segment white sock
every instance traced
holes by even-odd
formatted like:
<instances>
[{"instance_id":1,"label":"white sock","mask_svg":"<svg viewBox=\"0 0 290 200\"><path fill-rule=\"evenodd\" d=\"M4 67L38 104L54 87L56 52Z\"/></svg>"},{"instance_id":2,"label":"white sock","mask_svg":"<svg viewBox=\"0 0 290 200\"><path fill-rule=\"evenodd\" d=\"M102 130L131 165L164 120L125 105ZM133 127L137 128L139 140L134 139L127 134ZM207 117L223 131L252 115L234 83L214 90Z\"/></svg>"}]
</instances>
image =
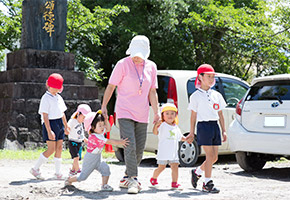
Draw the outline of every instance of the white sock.
<instances>
[{"instance_id":1,"label":"white sock","mask_svg":"<svg viewBox=\"0 0 290 200\"><path fill-rule=\"evenodd\" d=\"M42 164L46 163L48 159L49 158L46 158L43 154L42 152L40 155L40 156L35 165L33 168L34 170L38 170Z\"/></svg>"},{"instance_id":2,"label":"white sock","mask_svg":"<svg viewBox=\"0 0 290 200\"><path fill-rule=\"evenodd\" d=\"M197 174L198 175L202 175L204 171L199 167L195 170L196 175Z\"/></svg>"},{"instance_id":3,"label":"white sock","mask_svg":"<svg viewBox=\"0 0 290 200\"><path fill-rule=\"evenodd\" d=\"M210 178L205 177L204 179L205 185L212 179Z\"/></svg>"},{"instance_id":4,"label":"white sock","mask_svg":"<svg viewBox=\"0 0 290 200\"><path fill-rule=\"evenodd\" d=\"M55 172L56 174L60 174L60 171L62 159L60 158L58 158L54 157L55 167Z\"/></svg>"}]
</instances>

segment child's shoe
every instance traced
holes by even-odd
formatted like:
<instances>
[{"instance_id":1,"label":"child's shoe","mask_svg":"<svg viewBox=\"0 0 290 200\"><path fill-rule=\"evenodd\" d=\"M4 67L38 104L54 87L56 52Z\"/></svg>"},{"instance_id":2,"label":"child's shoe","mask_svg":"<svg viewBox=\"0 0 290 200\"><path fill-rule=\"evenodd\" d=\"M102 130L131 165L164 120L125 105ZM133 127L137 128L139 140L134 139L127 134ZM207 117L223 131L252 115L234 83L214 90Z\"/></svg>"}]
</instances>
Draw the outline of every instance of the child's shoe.
<instances>
[{"instance_id":1,"label":"child's shoe","mask_svg":"<svg viewBox=\"0 0 290 200\"><path fill-rule=\"evenodd\" d=\"M105 191L109 192L113 191L113 189L110 185L106 184L104 185L102 185L101 190L101 191Z\"/></svg>"},{"instance_id":2,"label":"child's shoe","mask_svg":"<svg viewBox=\"0 0 290 200\"><path fill-rule=\"evenodd\" d=\"M215 188L212 180L210 180L207 184L203 183L202 191L204 192L213 193L218 193L221 191L219 189Z\"/></svg>"},{"instance_id":3,"label":"child's shoe","mask_svg":"<svg viewBox=\"0 0 290 200\"><path fill-rule=\"evenodd\" d=\"M130 183L128 179L130 178L128 176L124 176L120 181L119 186L121 188L128 188L128 186Z\"/></svg>"},{"instance_id":4,"label":"child's shoe","mask_svg":"<svg viewBox=\"0 0 290 200\"><path fill-rule=\"evenodd\" d=\"M35 170L34 168L31 168L30 173L36 178L40 180L41 180L45 179L42 177L39 169Z\"/></svg>"},{"instance_id":5,"label":"child's shoe","mask_svg":"<svg viewBox=\"0 0 290 200\"><path fill-rule=\"evenodd\" d=\"M196 169L192 169L191 172L192 175L191 180L192 185L195 189L197 187L197 183L198 181L201 177L201 175L197 175L195 172Z\"/></svg>"},{"instance_id":6,"label":"child's shoe","mask_svg":"<svg viewBox=\"0 0 290 200\"><path fill-rule=\"evenodd\" d=\"M151 177L150 182L153 187L159 186L158 185L157 179L152 178Z\"/></svg>"},{"instance_id":7,"label":"child's shoe","mask_svg":"<svg viewBox=\"0 0 290 200\"><path fill-rule=\"evenodd\" d=\"M80 167L78 171L75 172L77 173L81 173L81 169Z\"/></svg>"},{"instance_id":8,"label":"child's shoe","mask_svg":"<svg viewBox=\"0 0 290 200\"><path fill-rule=\"evenodd\" d=\"M176 182L172 182L171 188L174 189L180 189L180 187L181 185Z\"/></svg>"},{"instance_id":9,"label":"child's shoe","mask_svg":"<svg viewBox=\"0 0 290 200\"><path fill-rule=\"evenodd\" d=\"M74 170L70 169L69 176L70 177L76 175L78 173Z\"/></svg>"},{"instance_id":10,"label":"child's shoe","mask_svg":"<svg viewBox=\"0 0 290 200\"><path fill-rule=\"evenodd\" d=\"M64 178L62 174L55 174L54 177L55 180L64 180Z\"/></svg>"}]
</instances>

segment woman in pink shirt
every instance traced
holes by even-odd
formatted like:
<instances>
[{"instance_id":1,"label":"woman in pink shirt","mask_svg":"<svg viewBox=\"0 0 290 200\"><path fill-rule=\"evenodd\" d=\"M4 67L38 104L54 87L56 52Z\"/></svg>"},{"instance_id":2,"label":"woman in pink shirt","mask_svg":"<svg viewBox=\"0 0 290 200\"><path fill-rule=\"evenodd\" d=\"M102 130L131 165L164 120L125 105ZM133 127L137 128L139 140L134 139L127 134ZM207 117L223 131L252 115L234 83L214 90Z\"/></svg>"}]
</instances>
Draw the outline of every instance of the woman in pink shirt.
<instances>
[{"instance_id":1,"label":"woman in pink shirt","mask_svg":"<svg viewBox=\"0 0 290 200\"><path fill-rule=\"evenodd\" d=\"M107 115L107 105L116 87L117 87L116 113L119 124L121 138L128 138L130 145L125 148L124 152L126 168L125 175L120 182L120 187L124 188L128 188L128 193L137 194L141 189L141 184L137 181L138 170L138 166L141 162L147 135L147 127L149 119L149 101L154 111L154 123L158 121L160 117L158 110L158 99L156 91L157 86L157 69L156 64L148 59L150 52L150 47L149 40L146 36L138 35L133 38L126 53L129 56L119 60L112 72L109 82L104 94L102 106L102 111L104 115Z\"/></svg>"}]
</instances>

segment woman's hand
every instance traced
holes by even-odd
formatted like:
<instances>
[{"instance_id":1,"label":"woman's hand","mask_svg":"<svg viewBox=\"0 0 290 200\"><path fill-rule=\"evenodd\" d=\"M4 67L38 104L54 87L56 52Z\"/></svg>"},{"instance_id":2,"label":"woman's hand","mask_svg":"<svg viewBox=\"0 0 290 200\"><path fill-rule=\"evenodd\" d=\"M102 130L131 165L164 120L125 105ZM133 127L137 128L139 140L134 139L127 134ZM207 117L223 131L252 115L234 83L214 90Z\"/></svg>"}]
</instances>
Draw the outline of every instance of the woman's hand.
<instances>
[{"instance_id":1,"label":"woman's hand","mask_svg":"<svg viewBox=\"0 0 290 200\"><path fill-rule=\"evenodd\" d=\"M160 119L160 115L161 114L158 113L154 114L154 117L153 124L157 123Z\"/></svg>"}]
</instances>

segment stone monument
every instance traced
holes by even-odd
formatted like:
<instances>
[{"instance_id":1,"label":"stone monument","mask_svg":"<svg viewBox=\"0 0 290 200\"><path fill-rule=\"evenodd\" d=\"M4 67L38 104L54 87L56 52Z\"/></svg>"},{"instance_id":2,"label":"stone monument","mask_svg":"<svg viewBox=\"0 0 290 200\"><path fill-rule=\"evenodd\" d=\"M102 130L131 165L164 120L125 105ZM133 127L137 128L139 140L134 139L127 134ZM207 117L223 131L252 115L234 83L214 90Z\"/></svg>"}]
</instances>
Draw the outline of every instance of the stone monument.
<instances>
[{"instance_id":1,"label":"stone monument","mask_svg":"<svg viewBox=\"0 0 290 200\"><path fill-rule=\"evenodd\" d=\"M64 48L66 36L66 28L67 0L23 0L22 6L22 24L21 47L20 49L7 55L7 71L0 72L0 149L4 148L5 142L13 142L21 148L27 148L41 146L43 145L40 118L38 110L40 99L46 90L45 83L49 75L54 72L59 73L64 77L64 89L61 95L64 99L68 109L65 114L68 119L80 103L88 103L94 111L100 108L100 102L98 99L98 88L95 86L84 85L84 73L74 71L75 62L73 53L64 52Z\"/></svg>"}]
</instances>

